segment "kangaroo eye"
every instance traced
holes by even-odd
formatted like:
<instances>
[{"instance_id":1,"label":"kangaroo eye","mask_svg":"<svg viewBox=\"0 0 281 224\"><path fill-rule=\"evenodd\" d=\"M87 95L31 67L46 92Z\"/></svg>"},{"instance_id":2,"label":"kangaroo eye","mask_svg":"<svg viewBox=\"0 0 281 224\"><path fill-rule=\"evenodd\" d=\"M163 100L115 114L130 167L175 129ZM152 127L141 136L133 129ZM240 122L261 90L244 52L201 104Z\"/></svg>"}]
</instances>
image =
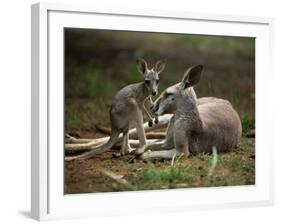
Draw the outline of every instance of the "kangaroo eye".
<instances>
[{"instance_id":1,"label":"kangaroo eye","mask_svg":"<svg viewBox=\"0 0 281 224\"><path fill-rule=\"evenodd\" d=\"M146 85L147 84L150 84L150 80L145 80Z\"/></svg>"}]
</instances>

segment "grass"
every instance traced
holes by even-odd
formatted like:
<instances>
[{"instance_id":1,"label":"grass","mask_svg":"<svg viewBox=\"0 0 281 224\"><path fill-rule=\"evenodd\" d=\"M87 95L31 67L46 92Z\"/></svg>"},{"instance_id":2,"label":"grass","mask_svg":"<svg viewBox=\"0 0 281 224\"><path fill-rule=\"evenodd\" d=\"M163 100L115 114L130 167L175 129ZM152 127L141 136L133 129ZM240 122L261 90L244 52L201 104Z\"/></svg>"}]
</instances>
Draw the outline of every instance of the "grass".
<instances>
[{"instance_id":1,"label":"grass","mask_svg":"<svg viewBox=\"0 0 281 224\"><path fill-rule=\"evenodd\" d=\"M131 190L142 190L167 189L197 187L231 186L240 185L255 185L255 160L251 157L254 153L254 139L242 138L241 142L237 150L229 153L219 154L217 163L214 171L211 176L209 173L213 158L213 156L209 154L199 154L186 159L184 157L178 161L172 166L170 161L150 163L144 164L136 160L133 164L126 165L126 163L121 162L119 166L127 166L127 171L123 177L130 183L130 188L120 185L114 189L118 191ZM112 183L110 181L107 183L109 188Z\"/></svg>"},{"instance_id":2,"label":"grass","mask_svg":"<svg viewBox=\"0 0 281 224\"><path fill-rule=\"evenodd\" d=\"M255 184L255 175L254 138L250 139L245 137L250 130L255 128L255 119L245 115L241 115L241 120L243 132L243 136L239 145L233 152L218 155L218 161L212 176L208 176L212 161L212 155L206 154L199 154L186 159L181 159L172 167L170 161L151 163L145 163L138 161L128 164L127 160L114 159L100 160L101 165L97 167L96 162L92 162L86 170L78 166L79 171L71 172L80 178L78 183L72 183L73 178L70 178L67 192L71 193L92 192L104 192L136 190L171 189L178 188L201 187L229 186L242 185L251 185ZM79 133L81 136L96 137L96 133L94 125L98 123L109 127L109 108L111 101L111 96L105 96L101 98L96 97L88 98L70 98L66 99L66 128L67 132ZM91 173L93 170L108 169L119 175L124 176L124 179L128 181L132 187L124 186L113 181L104 176ZM76 184L77 190L72 187ZM110 165L106 164L110 161Z\"/></svg>"},{"instance_id":3,"label":"grass","mask_svg":"<svg viewBox=\"0 0 281 224\"><path fill-rule=\"evenodd\" d=\"M248 133L251 129L255 129L255 118L249 118L248 116L242 115L244 116L241 116L242 129L243 133L244 134Z\"/></svg>"},{"instance_id":4,"label":"grass","mask_svg":"<svg viewBox=\"0 0 281 224\"><path fill-rule=\"evenodd\" d=\"M66 98L65 103L65 109L66 117L65 115L66 129L70 131L78 128L88 130L93 128L95 124L99 123L106 126L109 126L109 108L113 97L104 95L104 97L80 98ZM251 129L255 129L255 118L247 115L241 115L241 121L243 133L244 135L250 131Z\"/></svg>"},{"instance_id":5,"label":"grass","mask_svg":"<svg viewBox=\"0 0 281 224\"><path fill-rule=\"evenodd\" d=\"M178 165L170 167L169 166L161 170L156 169L154 165L152 165L154 164L150 165L148 169L146 169L142 172L133 180L133 184L136 185L138 190L160 189L163 188L176 188L179 184L187 182L194 181L194 174L191 175L191 170L190 166Z\"/></svg>"},{"instance_id":6,"label":"grass","mask_svg":"<svg viewBox=\"0 0 281 224\"><path fill-rule=\"evenodd\" d=\"M109 107L112 99L104 97L106 98L80 99L78 100L71 98L66 99L65 104L66 104L65 109L65 124L67 132L71 132L78 129L88 131L94 128L95 124L100 124L102 120L103 125L109 126Z\"/></svg>"},{"instance_id":7,"label":"grass","mask_svg":"<svg viewBox=\"0 0 281 224\"><path fill-rule=\"evenodd\" d=\"M119 89L128 84L140 81L141 77L136 68L134 60L139 56L146 58L151 64L160 58L167 57L168 63L160 79L160 91L169 86L179 81L187 66L200 63L204 64L204 77L196 89L199 97L212 96L228 99L240 115L243 131L243 135L240 145L232 152L218 155L218 161L212 175L208 176L212 163L212 155L206 154L200 154L181 159L172 166L170 161L147 163L136 161L129 163L125 160L113 158L108 154L94 160L83 163L69 163L66 167L66 184L68 193L119 191L196 187L230 186L237 185L250 185L255 184L255 140L245 137L250 130L255 128L254 109L254 64L255 42L253 38L208 36L200 35L172 35L131 33L125 32L106 33L90 30L83 30L77 31L72 30L66 37L65 72L65 128L67 133L75 133L80 137L100 137L94 128L95 124L109 126L109 108L113 97ZM121 176L130 183L133 187L129 189L125 186L117 183L100 173L100 169L107 169Z\"/></svg>"},{"instance_id":8,"label":"grass","mask_svg":"<svg viewBox=\"0 0 281 224\"><path fill-rule=\"evenodd\" d=\"M103 96L107 98L111 97L114 91L115 93L118 87L112 82L109 76L107 76L105 72L101 69L94 68L83 66L79 66L74 63L70 63L66 68L66 74L65 80L67 84L65 91L65 95L69 98L77 97L84 98L96 98L99 96Z\"/></svg>"},{"instance_id":9,"label":"grass","mask_svg":"<svg viewBox=\"0 0 281 224\"><path fill-rule=\"evenodd\" d=\"M184 44L186 44L190 45L194 48L203 51L219 51L230 54L235 54L245 56L247 56L255 51L255 42L250 38L245 38L241 37L231 38L232 37L227 38L220 36L214 36L194 35L180 35L176 38Z\"/></svg>"}]
</instances>

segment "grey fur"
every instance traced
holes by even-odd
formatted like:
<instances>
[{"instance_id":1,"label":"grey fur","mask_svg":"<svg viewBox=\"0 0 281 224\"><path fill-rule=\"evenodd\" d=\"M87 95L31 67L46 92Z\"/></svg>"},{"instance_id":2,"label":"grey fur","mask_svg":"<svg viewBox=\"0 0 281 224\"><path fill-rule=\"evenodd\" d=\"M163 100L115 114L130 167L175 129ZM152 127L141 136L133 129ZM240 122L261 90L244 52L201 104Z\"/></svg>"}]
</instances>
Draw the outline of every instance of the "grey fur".
<instances>
[{"instance_id":1,"label":"grey fur","mask_svg":"<svg viewBox=\"0 0 281 224\"><path fill-rule=\"evenodd\" d=\"M174 154L178 155L183 153L188 156L190 153L211 152L214 146L218 152L228 151L236 147L240 140L242 129L240 119L237 113L233 108L229 101L212 97L207 97L199 99L192 92L188 92L189 88L191 90L192 86L198 83L200 79L202 68L195 66L187 71L181 84L177 84L178 88L175 90L174 86L167 89L163 92L155 102L156 103L152 108L157 115L161 115L167 113L173 113L174 115L167 130L166 142L163 145L154 147L148 147L149 151L145 152L141 157L145 159L153 159L157 158L168 159L172 159ZM195 68L197 69L193 73L189 73Z\"/></svg>"},{"instance_id":2,"label":"grey fur","mask_svg":"<svg viewBox=\"0 0 281 224\"><path fill-rule=\"evenodd\" d=\"M146 101L151 102L151 95L156 95L158 91L159 74L165 69L166 60L162 60L158 61L152 69L148 69L147 62L143 59L137 59L137 66L139 71L143 76L144 81L142 82L129 85L120 90L115 96L112 103L110 110L111 134L109 141L105 144L101 146L79 156L76 158L81 158L86 159L105 152L109 150L116 142L120 133L123 133L123 141L121 149L121 154L124 154L132 150L130 147L128 140L129 140L129 136L128 132L131 124L135 123L137 129L139 141L141 146L146 145L146 140L145 133L143 127L143 116L142 112L144 111L147 115L150 121L152 121L152 115L148 111L145 106Z\"/></svg>"}]
</instances>

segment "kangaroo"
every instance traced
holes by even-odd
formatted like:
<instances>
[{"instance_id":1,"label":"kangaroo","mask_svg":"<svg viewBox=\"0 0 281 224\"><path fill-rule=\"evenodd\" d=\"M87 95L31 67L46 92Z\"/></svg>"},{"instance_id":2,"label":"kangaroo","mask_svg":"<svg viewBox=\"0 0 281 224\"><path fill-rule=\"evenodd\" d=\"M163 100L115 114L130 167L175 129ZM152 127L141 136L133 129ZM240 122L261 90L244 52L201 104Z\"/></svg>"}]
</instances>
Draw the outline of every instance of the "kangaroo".
<instances>
[{"instance_id":1,"label":"kangaroo","mask_svg":"<svg viewBox=\"0 0 281 224\"><path fill-rule=\"evenodd\" d=\"M147 114L149 121L150 125L152 125L153 117L147 109L146 106L152 103L151 96L154 96L158 94L159 75L164 69L166 64L166 60L159 60L152 69L149 69L147 63L144 59L140 58L136 60L138 70L143 77L144 81L137 83L129 85L121 89L115 96L112 103L110 110L111 133L110 138L107 143L97 148L95 148L88 152L76 157L77 158L87 159L99 154L103 153L109 150L117 141L120 134L123 133L123 138L122 145L120 153L123 155L127 153L133 151L130 146L128 141L129 139L129 133L130 124L135 123L140 143L141 147L142 146L146 145L146 138L145 133L143 127L143 111Z\"/></svg>"},{"instance_id":2,"label":"kangaroo","mask_svg":"<svg viewBox=\"0 0 281 224\"><path fill-rule=\"evenodd\" d=\"M182 87L189 75L190 77L192 73L195 73L202 70L201 64L197 66L193 66L188 69L185 73L182 79L182 81L169 87L164 91L161 94L154 102L150 107L151 111L155 114L159 107L159 105L161 101L166 95L166 94L173 93L178 93L180 92L180 90L183 95L189 95L195 99L196 100L197 100L197 96L192 85L188 88L183 89ZM147 146L140 147L136 150L135 154L140 155L146 150L149 148L150 149L154 150L169 149L173 147L174 146L173 135L173 129L175 116L172 116L166 129L166 137L164 141L160 141L151 145ZM198 104L203 103L202 98L197 101ZM157 114L156 117L158 117ZM205 101L207 100L206 98Z\"/></svg>"},{"instance_id":3,"label":"kangaroo","mask_svg":"<svg viewBox=\"0 0 281 224\"><path fill-rule=\"evenodd\" d=\"M190 88L197 84L200 81L203 65L193 67L186 72L181 83L176 85L179 88L167 88L158 98L152 107L152 111L159 116L168 113L174 113L173 121L168 129L171 133L167 133L166 142L173 146L169 148L156 146L156 149L152 144L151 151L144 152L141 157L144 159L171 159L175 156L182 154L187 156L191 153L212 152L212 148L215 147L218 152L228 151L236 147L240 141L242 130L240 119L237 113L233 108L229 101L213 97L209 97L198 99L192 94L186 94Z\"/></svg>"}]
</instances>

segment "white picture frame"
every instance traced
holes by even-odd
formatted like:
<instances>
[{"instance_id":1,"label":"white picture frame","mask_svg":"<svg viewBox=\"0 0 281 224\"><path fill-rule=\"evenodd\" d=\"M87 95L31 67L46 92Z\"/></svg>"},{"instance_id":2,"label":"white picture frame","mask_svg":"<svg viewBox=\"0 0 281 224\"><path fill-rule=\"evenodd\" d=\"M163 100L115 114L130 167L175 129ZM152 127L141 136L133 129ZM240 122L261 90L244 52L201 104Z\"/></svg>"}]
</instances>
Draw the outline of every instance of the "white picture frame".
<instances>
[{"instance_id":1,"label":"white picture frame","mask_svg":"<svg viewBox=\"0 0 281 224\"><path fill-rule=\"evenodd\" d=\"M270 78L273 74L271 68L273 41L273 19L269 18L180 12L116 9L98 9L92 6L65 5L61 4L40 3L32 5L32 127L32 160L31 175L32 179L31 188L31 214L34 219L41 220L107 216L162 212L170 212L200 209L270 205L273 203L273 148L270 134L266 130L271 122L270 111L267 105L270 92ZM101 193L77 195L63 195L63 159L64 153L63 144L63 27L77 27L103 29L145 31L163 32L241 36L250 36L256 38L256 184L252 186L202 188L113 193Z\"/></svg>"}]
</instances>

